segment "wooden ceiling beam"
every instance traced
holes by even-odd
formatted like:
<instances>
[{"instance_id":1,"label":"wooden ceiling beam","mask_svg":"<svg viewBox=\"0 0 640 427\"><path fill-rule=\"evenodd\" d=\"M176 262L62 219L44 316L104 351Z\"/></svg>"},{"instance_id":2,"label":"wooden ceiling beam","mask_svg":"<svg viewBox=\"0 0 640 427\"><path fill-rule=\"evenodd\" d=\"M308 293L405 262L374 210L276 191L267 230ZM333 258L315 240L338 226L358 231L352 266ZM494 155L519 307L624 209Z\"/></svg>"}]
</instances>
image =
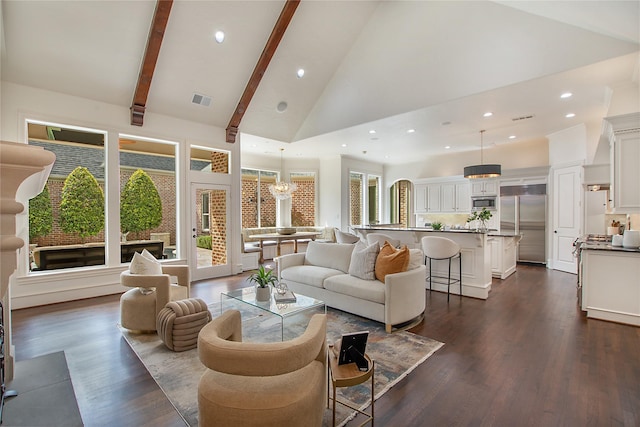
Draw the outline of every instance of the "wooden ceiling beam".
<instances>
[{"instance_id":1,"label":"wooden ceiling beam","mask_svg":"<svg viewBox=\"0 0 640 427\"><path fill-rule=\"evenodd\" d=\"M131 125L142 126L148 95L164 35L173 3L173 0L158 0L149 33L147 43L130 110L131 112Z\"/></svg>"},{"instance_id":2,"label":"wooden ceiling beam","mask_svg":"<svg viewBox=\"0 0 640 427\"><path fill-rule=\"evenodd\" d=\"M240 123L274 54L301 0L287 0L276 23L261 55L249 80L226 129L226 142L231 143L235 143Z\"/></svg>"}]
</instances>

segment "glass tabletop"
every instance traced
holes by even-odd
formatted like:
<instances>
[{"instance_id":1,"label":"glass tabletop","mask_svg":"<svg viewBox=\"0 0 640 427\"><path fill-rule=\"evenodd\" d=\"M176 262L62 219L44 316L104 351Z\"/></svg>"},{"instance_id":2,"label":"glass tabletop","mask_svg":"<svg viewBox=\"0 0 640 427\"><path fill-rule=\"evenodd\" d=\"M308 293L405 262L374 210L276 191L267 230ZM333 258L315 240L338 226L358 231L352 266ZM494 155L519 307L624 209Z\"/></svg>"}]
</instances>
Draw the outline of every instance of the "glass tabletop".
<instances>
[{"instance_id":1,"label":"glass tabletop","mask_svg":"<svg viewBox=\"0 0 640 427\"><path fill-rule=\"evenodd\" d=\"M281 317L287 317L308 309L316 307L325 307L324 301L318 300L310 297L295 293L296 298L296 302L280 303L276 302L273 293L268 301L257 301L255 287L249 287L230 291L221 292L221 295L246 303Z\"/></svg>"}]
</instances>

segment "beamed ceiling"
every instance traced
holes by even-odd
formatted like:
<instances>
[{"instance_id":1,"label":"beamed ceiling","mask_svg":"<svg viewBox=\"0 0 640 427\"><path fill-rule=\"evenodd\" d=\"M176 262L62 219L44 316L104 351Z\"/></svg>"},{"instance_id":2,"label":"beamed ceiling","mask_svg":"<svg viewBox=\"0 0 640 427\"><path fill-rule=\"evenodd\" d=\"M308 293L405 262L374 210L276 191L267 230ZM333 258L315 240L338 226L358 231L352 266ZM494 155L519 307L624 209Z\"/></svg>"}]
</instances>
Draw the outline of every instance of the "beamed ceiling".
<instances>
[{"instance_id":1,"label":"beamed ceiling","mask_svg":"<svg viewBox=\"0 0 640 427\"><path fill-rule=\"evenodd\" d=\"M611 94L637 84L640 40L640 13L638 1L497 2L491 1L323 1L302 0L295 11L241 119L239 130L243 151L279 156L279 147L286 146L285 156L319 157L340 154L390 164L418 161L421 157L443 153L447 144L452 151L478 150L480 129L485 129L485 145L545 139L546 135L582 123L596 124L607 114ZM156 1L2 1L2 80L128 107L132 107L156 7ZM227 129L286 2L282 1L173 1L143 111L175 117ZM191 103L195 93L212 98L208 107ZM224 30L227 39L220 45L212 39L216 30ZM575 94L563 102L558 98L565 90ZM299 67L306 70L303 79L295 76ZM288 106L282 113L275 108L284 101ZM481 115L488 110L494 113L489 119ZM569 119L564 116L571 111L576 117Z\"/></svg>"}]
</instances>

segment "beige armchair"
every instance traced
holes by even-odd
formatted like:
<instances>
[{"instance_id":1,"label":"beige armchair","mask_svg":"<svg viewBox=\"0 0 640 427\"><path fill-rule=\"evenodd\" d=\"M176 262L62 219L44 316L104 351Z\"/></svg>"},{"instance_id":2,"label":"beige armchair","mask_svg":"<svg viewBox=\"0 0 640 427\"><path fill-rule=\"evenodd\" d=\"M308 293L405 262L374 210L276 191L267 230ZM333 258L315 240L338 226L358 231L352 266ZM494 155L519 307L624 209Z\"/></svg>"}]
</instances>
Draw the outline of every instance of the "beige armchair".
<instances>
[{"instance_id":1,"label":"beige armchair","mask_svg":"<svg viewBox=\"0 0 640 427\"><path fill-rule=\"evenodd\" d=\"M201 378L198 389L199 425L204 427L213 426L321 426L326 405L327 360L326 353L326 315L318 314L313 316L305 332L299 337L289 341L274 343L243 343L240 311L228 310L201 329L198 340L198 351L200 360L208 369Z\"/></svg>"},{"instance_id":2,"label":"beige armchair","mask_svg":"<svg viewBox=\"0 0 640 427\"><path fill-rule=\"evenodd\" d=\"M162 265L162 274L155 275L132 274L128 269L120 274L120 282L123 286L135 288L127 291L120 297L121 324L124 328L140 332L156 332L156 316L168 302L190 298L190 278L189 267L185 265ZM172 276L177 278L177 284L170 283Z\"/></svg>"}]
</instances>

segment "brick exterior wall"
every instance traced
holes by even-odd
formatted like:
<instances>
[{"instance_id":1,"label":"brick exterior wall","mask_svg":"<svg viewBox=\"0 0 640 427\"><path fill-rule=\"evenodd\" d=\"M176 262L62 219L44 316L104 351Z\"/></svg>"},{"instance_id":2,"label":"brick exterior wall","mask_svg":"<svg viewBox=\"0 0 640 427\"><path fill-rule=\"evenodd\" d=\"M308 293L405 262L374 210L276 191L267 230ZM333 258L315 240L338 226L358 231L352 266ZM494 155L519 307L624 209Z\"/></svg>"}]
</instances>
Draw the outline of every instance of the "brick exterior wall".
<instances>
[{"instance_id":1,"label":"brick exterior wall","mask_svg":"<svg viewBox=\"0 0 640 427\"><path fill-rule=\"evenodd\" d=\"M276 181L267 177L261 177L260 184L260 224L258 224L258 209L257 190L258 184L257 175L243 174L241 181L242 195L241 199L242 215L242 228L269 227L276 226L276 200L269 191L269 185Z\"/></svg>"},{"instance_id":2,"label":"brick exterior wall","mask_svg":"<svg viewBox=\"0 0 640 427\"><path fill-rule=\"evenodd\" d=\"M293 227L311 226L315 226L315 222L316 208L315 203L316 197L315 180L315 176L296 176L294 175L290 181L298 186L292 196L291 217L291 223Z\"/></svg>"},{"instance_id":3,"label":"brick exterior wall","mask_svg":"<svg viewBox=\"0 0 640 427\"><path fill-rule=\"evenodd\" d=\"M158 173L147 171L159 192L162 202L162 213L163 217L161 225L156 228L137 233L130 233L127 240L149 240L151 233L166 232L170 234L171 244L175 244L176 238L176 194L175 175L166 173ZM104 230L96 235L83 240L75 234L63 233L59 225L59 209L64 178L49 178L48 183L52 205L52 211L54 220L52 232L46 236L34 239L29 243L35 243L39 246L48 246L63 245L105 241ZM121 190L135 170L122 169L120 176L120 186ZM104 182L98 181L104 192Z\"/></svg>"},{"instance_id":4,"label":"brick exterior wall","mask_svg":"<svg viewBox=\"0 0 640 427\"><path fill-rule=\"evenodd\" d=\"M212 151L211 156L211 166L212 172L228 174L229 172L229 154L225 152Z\"/></svg>"},{"instance_id":5,"label":"brick exterior wall","mask_svg":"<svg viewBox=\"0 0 640 427\"><path fill-rule=\"evenodd\" d=\"M210 193L210 232L212 239L212 254L211 265L225 265L227 262L227 243L226 239L227 231L226 194L225 190L212 190Z\"/></svg>"},{"instance_id":6,"label":"brick exterior wall","mask_svg":"<svg viewBox=\"0 0 640 427\"><path fill-rule=\"evenodd\" d=\"M362 221L362 177L360 176L357 178L350 176L350 216L349 220L351 225L360 225Z\"/></svg>"}]
</instances>

